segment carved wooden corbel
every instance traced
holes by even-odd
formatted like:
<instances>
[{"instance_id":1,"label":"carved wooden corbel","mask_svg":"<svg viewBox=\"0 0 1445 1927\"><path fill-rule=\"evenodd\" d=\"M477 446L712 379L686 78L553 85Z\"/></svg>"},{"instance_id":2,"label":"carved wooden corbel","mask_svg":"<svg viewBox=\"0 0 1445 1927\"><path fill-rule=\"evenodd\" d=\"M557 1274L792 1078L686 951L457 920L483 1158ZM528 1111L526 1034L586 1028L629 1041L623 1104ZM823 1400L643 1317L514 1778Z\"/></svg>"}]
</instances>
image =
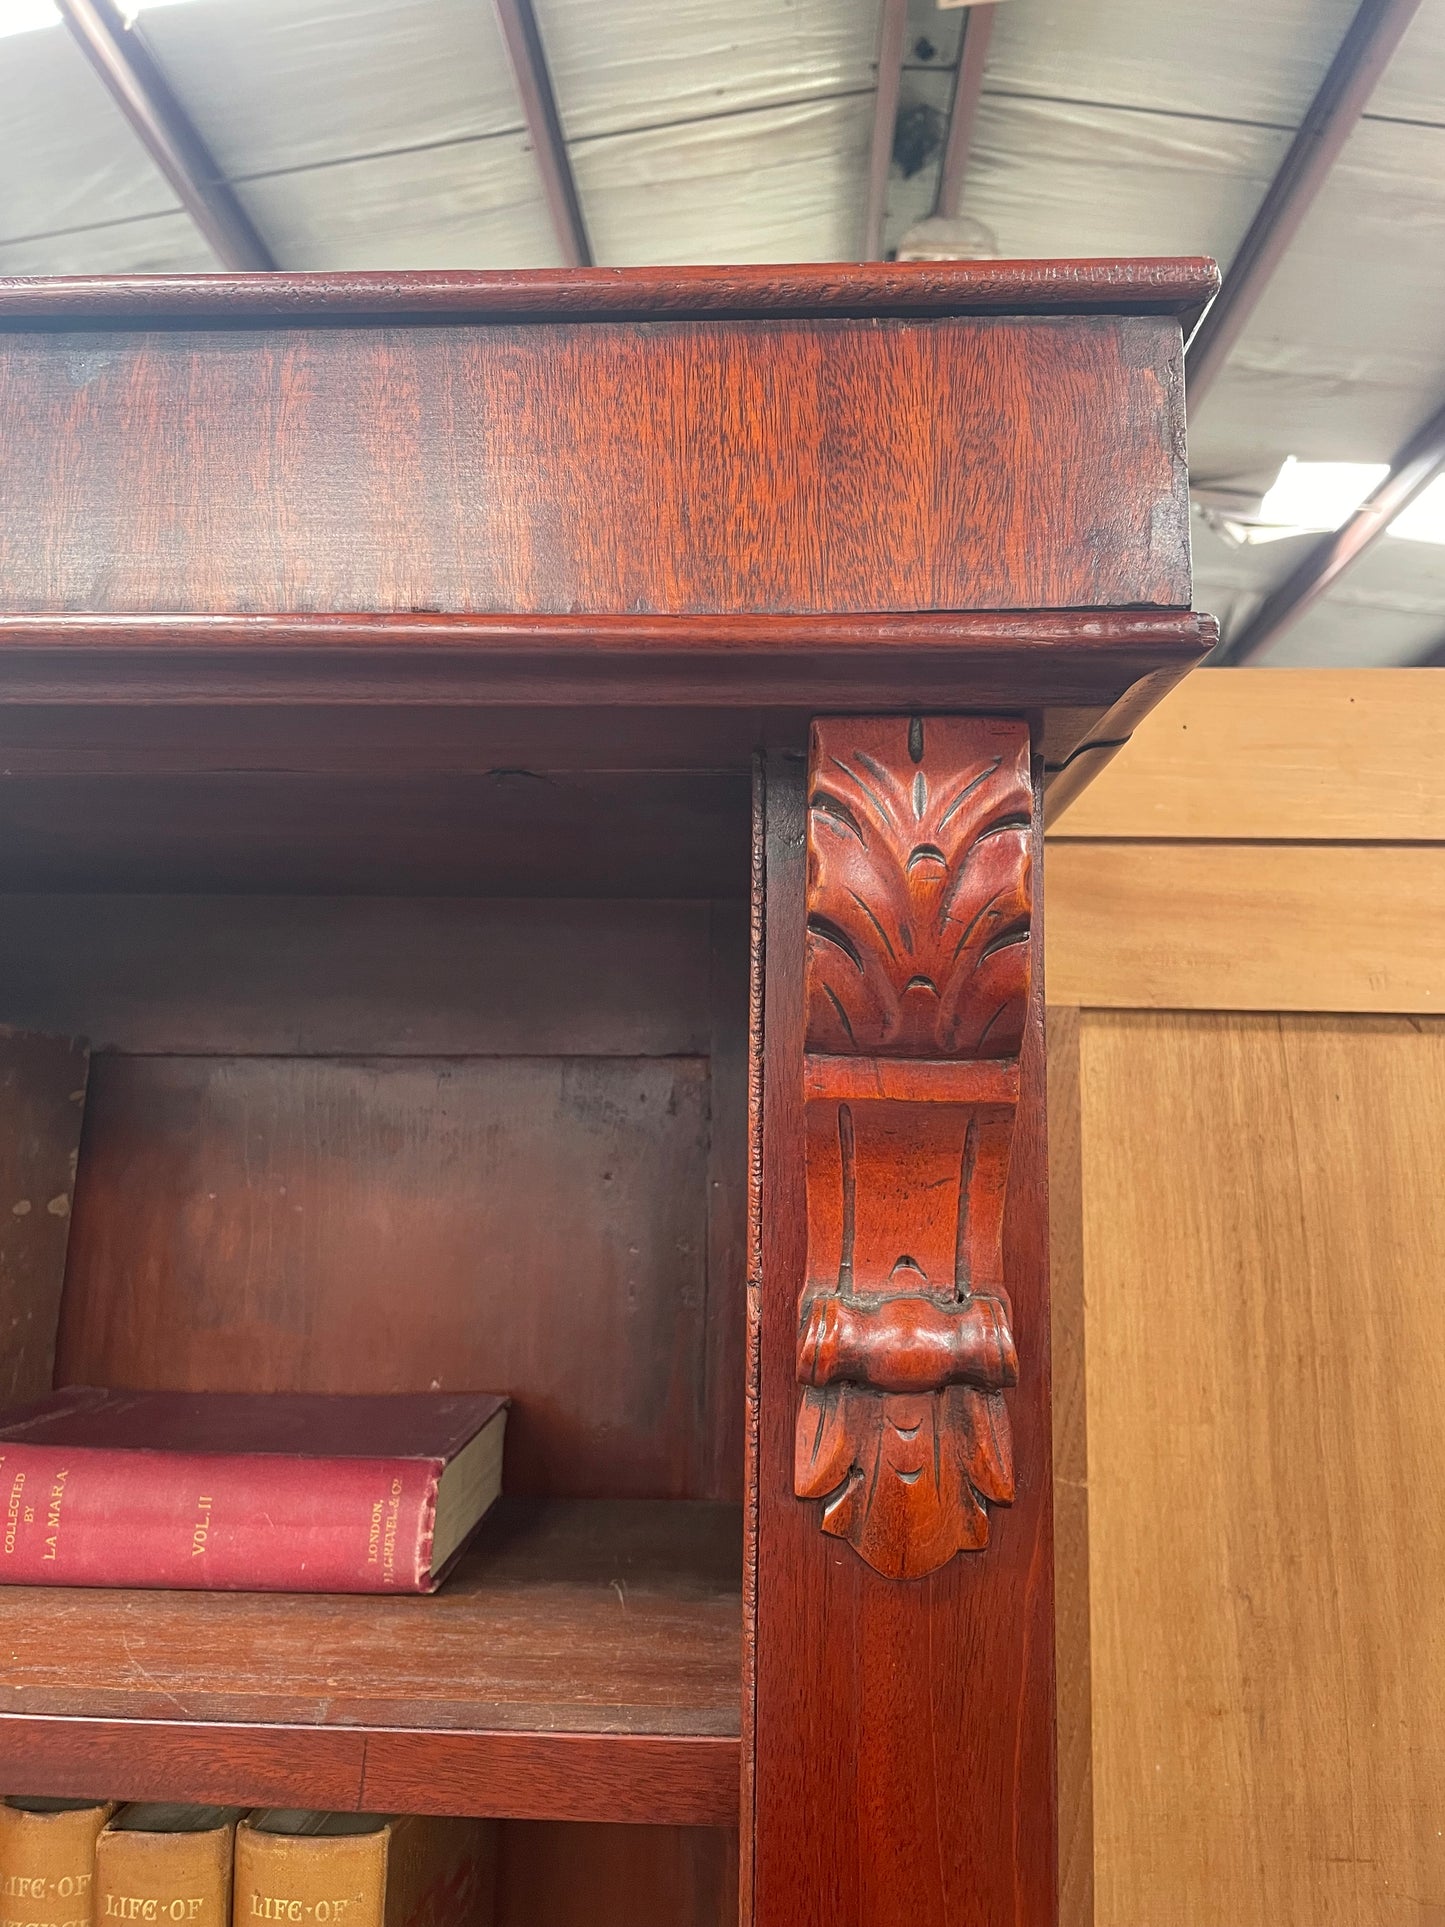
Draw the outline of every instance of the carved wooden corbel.
<instances>
[{"instance_id":1,"label":"carved wooden corbel","mask_svg":"<svg viewBox=\"0 0 1445 1927\"><path fill-rule=\"evenodd\" d=\"M822 1529L847 1539L868 1563L889 1577L921 1577L988 1539L987 1501L1007 1504L1015 1494L1012 1443L1003 1392L1018 1381L1010 1305L1002 1274L1003 1214L1019 1087L1018 1064L1029 996L1032 816L1028 728L1020 721L974 718L836 718L814 724L809 767L806 1100L808 1268L800 1315L795 1492L823 1500Z\"/></svg>"}]
</instances>

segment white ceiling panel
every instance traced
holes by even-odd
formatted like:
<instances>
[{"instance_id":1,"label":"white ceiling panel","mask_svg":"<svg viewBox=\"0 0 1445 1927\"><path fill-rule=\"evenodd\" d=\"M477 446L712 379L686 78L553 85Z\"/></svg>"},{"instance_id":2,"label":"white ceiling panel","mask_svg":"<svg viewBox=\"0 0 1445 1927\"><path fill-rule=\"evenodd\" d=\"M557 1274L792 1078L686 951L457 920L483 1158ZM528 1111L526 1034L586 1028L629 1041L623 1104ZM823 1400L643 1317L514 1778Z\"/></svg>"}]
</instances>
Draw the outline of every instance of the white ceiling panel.
<instances>
[{"instance_id":1,"label":"white ceiling panel","mask_svg":"<svg viewBox=\"0 0 1445 1927\"><path fill-rule=\"evenodd\" d=\"M1148 110L1297 126L1355 11L1355 0L1157 0L1000 0L988 58L989 87L1100 104L1126 104Z\"/></svg>"},{"instance_id":2,"label":"white ceiling panel","mask_svg":"<svg viewBox=\"0 0 1445 1927\"><path fill-rule=\"evenodd\" d=\"M238 177L519 129L522 119L504 50L489 0L334 0L320 6L296 0L199 0L144 13L142 31L168 78L226 173Z\"/></svg>"},{"instance_id":3,"label":"white ceiling panel","mask_svg":"<svg viewBox=\"0 0 1445 1927\"><path fill-rule=\"evenodd\" d=\"M1326 371L1284 355L1228 363L1207 398L1190 410L1190 470L1202 485L1230 484L1264 489L1288 454L1311 460L1384 461L1430 411L1430 394L1445 395L1445 374L1423 362L1390 370L1378 368L1358 384L1336 367Z\"/></svg>"},{"instance_id":4,"label":"white ceiling panel","mask_svg":"<svg viewBox=\"0 0 1445 1927\"><path fill-rule=\"evenodd\" d=\"M1314 537L1297 538L1255 547L1235 545L1210 526L1196 510L1191 519L1193 562L1194 608L1217 618L1226 640L1259 604L1265 594L1288 574L1308 548Z\"/></svg>"},{"instance_id":5,"label":"white ceiling panel","mask_svg":"<svg viewBox=\"0 0 1445 1927\"><path fill-rule=\"evenodd\" d=\"M568 139L727 114L874 88L879 0L678 0L607 0L607 4L577 4L577 0L536 0L536 10Z\"/></svg>"},{"instance_id":6,"label":"white ceiling panel","mask_svg":"<svg viewBox=\"0 0 1445 1927\"><path fill-rule=\"evenodd\" d=\"M614 265L840 260L855 256L859 246L871 119L871 98L798 105L686 124L682 127L582 141L572 148L574 170L598 258Z\"/></svg>"},{"instance_id":7,"label":"white ceiling panel","mask_svg":"<svg viewBox=\"0 0 1445 1927\"><path fill-rule=\"evenodd\" d=\"M1196 477L1209 481L1268 476L1287 453L1314 459L1385 460L1445 396L1445 129L1372 121L1357 128L1219 379L1191 419L1191 457Z\"/></svg>"},{"instance_id":8,"label":"white ceiling panel","mask_svg":"<svg viewBox=\"0 0 1445 1927\"><path fill-rule=\"evenodd\" d=\"M490 0L193 0L142 12L148 42L283 266L305 270L554 266L558 254ZM1354 12L1357 0L999 0L962 211L989 230L1001 255L1233 254ZM765 262L855 258L864 217L880 0L536 0L589 230L604 264ZM1218 384L1192 415L1195 481L1263 488L1285 457L1386 458L1445 395L1445 0L1424 0L1405 42ZM62 28L0 38L0 273L194 272L214 267L210 254ZM1387 540L1278 643L1272 661L1407 661L1445 633L1445 550ZM1307 549L1309 539L1239 550L1196 521L1197 605L1237 622ZM902 103L929 109L941 143L964 10L909 0ZM933 205L938 147L910 178L890 176L885 235L891 245Z\"/></svg>"},{"instance_id":9,"label":"white ceiling panel","mask_svg":"<svg viewBox=\"0 0 1445 1927\"><path fill-rule=\"evenodd\" d=\"M517 268L561 265L530 150L522 135L514 134L424 150L389 154L253 180L238 189L247 209L284 267L302 271Z\"/></svg>"},{"instance_id":10,"label":"white ceiling panel","mask_svg":"<svg viewBox=\"0 0 1445 1927\"><path fill-rule=\"evenodd\" d=\"M1374 545L1331 592L1284 632L1261 659L1273 667L1315 662L1339 667L1408 663L1445 635L1445 546L1384 537ZM1319 538L1308 534L1265 545L1238 547L1208 526L1197 513L1192 519L1195 607L1217 617L1227 639L1254 612L1265 594L1288 576Z\"/></svg>"},{"instance_id":11,"label":"white ceiling panel","mask_svg":"<svg viewBox=\"0 0 1445 1927\"><path fill-rule=\"evenodd\" d=\"M1424 0L1389 67L1368 105L1370 114L1430 122L1438 125L1445 122L1445 0Z\"/></svg>"},{"instance_id":12,"label":"white ceiling panel","mask_svg":"<svg viewBox=\"0 0 1445 1927\"><path fill-rule=\"evenodd\" d=\"M1316 605L1271 645L1254 666L1363 668L1403 666L1418 662L1422 654L1445 635L1445 618L1441 614L1409 613L1372 603L1331 597Z\"/></svg>"},{"instance_id":13,"label":"white ceiling panel","mask_svg":"<svg viewBox=\"0 0 1445 1927\"><path fill-rule=\"evenodd\" d=\"M1333 599L1388 608L1403 615L1428 613L1445 607L1445 544L1409 541L1386 535L1370 548L1345 577Z\"/></svg>"},{"instance_id":14,"label":"white ceiling panel","mask_svg":"<svg viewBox=\"0 0 1445 1927\"><path fill-rule=\"evenodd\" d=\"M34 275L201 273L216 271L216 262L187 215L177 212L0 244L0 275Z\"/></svg>"},{"instance_id":15,"label":"white ceiling panel","mask_svg":"<svg viewBox=\"0 0 1445 1927\"><path fill-rule=\"evenodd\" d=\"M174 209L175 197L151 163L66 30L58 25L0 39L0 244L48 233Z\"/></svg>"},{"instance_id":16,"label":"white ceiling panel","mask_svg":"<svg viewBox=\"0 0 1445 1927\"><path fill-rule=\"evenodd\" d=\"M982 101L961 212L987 223L1005 256L1056 256L1116 254L1227 254L1236 246L1283 152L1288 137L1277 131L1114 109L988 96Z\"/></svg>"}]
</instances>

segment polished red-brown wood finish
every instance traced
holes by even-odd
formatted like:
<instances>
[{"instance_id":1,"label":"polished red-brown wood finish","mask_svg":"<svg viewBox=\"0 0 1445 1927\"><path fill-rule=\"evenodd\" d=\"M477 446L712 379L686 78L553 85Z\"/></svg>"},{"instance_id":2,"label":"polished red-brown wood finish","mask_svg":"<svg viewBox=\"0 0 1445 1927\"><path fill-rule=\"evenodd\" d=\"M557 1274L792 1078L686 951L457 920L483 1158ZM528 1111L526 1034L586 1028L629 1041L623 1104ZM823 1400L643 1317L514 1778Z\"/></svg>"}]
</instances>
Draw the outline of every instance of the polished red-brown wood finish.
<instances>
[{"instance_id":1,"label":"polished red-brown wood finish","mask_svg":"<svg viewBox=\"0 0 1445 1927\"><path fill-rule=\"evenodd\" d=\"M485 277L439 277L410 289L386 278L139 285L0 285L0 384L7 399L0 482L9 510L0 533L7 610L232 615L253 612L794 614L1188 605L1188 485L1180 435L1182 351L1178 318L1213 289L1204 264L1077 264L1020 274L985 264L965 271L692 275L662 295L655 277L539 277L528 301Z\"/></svg>"},{"instance_id":2,"label":"polished red-brown wood finish","mask_svg":"<svg viewBox=\"0 0 1445 1927\"><path fill-rule=\"evenodd\" d=\"M14 1334L11 1390L81 1380L190 1389L494 1389L512 1394L505 1503L436 1598L400 1601L0 1588L3 1791L488 1815L500 1820L495 1926L1050 1927L1054 1917L1052 1612L1040 876L1042 797L1066 801L1215 638L1190 607L1181 335L1215 287L1210 264L1184 261L0 283L0 1175L0 1309Z\"/></svg>"},{"instance_id":3,"label":"polished red-brown wood finish","mask_svg":"<svg viewBox=\"0 0 1445 1927\"><path fill-rule=\"evenodd\" d=\"M1017 1390L1008 1392L1015 1475L1013 1504L988 1507L987 1543L917 1578L887 1576L819 1528L818 1508L794 1495L799 1308L809 1298L818 1243L807 1193L816 1179L804 1069L811 1032L808 999L808 770L800 757L768 763L763 1117L763 1187L758 1432L755 1919L798 1927L994 1927L999 1921L1050 1922L1054 1906L1052 1590L1040 919L1029 926L1027 994L1017 1002L1018 1102L1003 1202L1001 1260L1017 1360ZM905 1179L879 1188L877 1244L892 1271L902 1220L889 1217L919 1178L937 1185L938 1201L910 1214L926 1238L933 1220L945 1292L929 1309L957 1304L955 1249L938 1219L957 1236L961 1156L971 1110L958 1111L944 1152L932 1141L945 1104L902 1103L889 1162ZM1040 828L1029 790L1029 861L1037 864ZM992 1366L996 1398L1011 1375L997 1351ZM910 1425L927 1393L898 1396ZM938 1428L939 1458L957 1440ZM908 1533L895 1529L883 1543L908 1546ZM909 719L891 719L902 748ZM807 1813L806 1829L783 1817Z\"/></svg>"},{"instance_id":4,"label":"polished red-brown wood finish","mask_svg":"<svg viewBox=\"0 0 1445 1927\"><path fill-rule=\"evenodd\" d=\"M807 1138L808 1278L800 1314L795 1484L799 1497L823 1499L822 1529L847 1540L874 1569L896 1578L919 1578L988 1540L987 1502L1011 1503L1015 1488L1011 1431L1003 1393L1019 1379L1010 1303L1002 1275L1002 1222L1018 1095L1017 1061L1028 1006L1032 879L1032 798L1027 727L1022 722L914 716L815 723L809 759L805 1086Z\"/></svg>"}]
</instances>

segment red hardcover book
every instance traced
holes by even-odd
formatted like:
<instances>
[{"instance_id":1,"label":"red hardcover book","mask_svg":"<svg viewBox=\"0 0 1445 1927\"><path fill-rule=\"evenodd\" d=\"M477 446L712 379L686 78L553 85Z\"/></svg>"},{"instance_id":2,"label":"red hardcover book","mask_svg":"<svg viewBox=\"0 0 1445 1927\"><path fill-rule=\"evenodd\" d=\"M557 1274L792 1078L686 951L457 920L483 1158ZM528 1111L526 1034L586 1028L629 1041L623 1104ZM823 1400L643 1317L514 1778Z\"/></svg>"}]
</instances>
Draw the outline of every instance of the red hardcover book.
<instances>
[{"instance_id":1,"label":"red hardcover book","mask_svg":"<svg viewBox=\"0 0 1445 1927\"><path fill-rule=\"evenodd\" d=\"M433 1590L499 1492L506 1399L488 1394L331 1395L134 1392L75 1387L12 1413L0 1425L0 1583L200 1589L419 1593Z\"/></svg>"}]
</instances>

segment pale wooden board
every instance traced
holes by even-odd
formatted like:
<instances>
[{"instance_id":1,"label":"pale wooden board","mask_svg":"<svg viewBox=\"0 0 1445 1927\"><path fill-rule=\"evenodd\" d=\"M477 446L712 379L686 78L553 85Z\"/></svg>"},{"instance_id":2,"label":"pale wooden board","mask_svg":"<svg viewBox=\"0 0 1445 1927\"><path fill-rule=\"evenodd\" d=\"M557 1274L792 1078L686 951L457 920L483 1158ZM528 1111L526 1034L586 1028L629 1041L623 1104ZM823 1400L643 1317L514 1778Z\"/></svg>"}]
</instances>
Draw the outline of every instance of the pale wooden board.
<instances>
[{"instance_id":1,"label":"pale wooden board","mask_svg":"<svg viewBox=\"0 0 1445 1927\"><path fill-rule=\"evenodd\" d=\"M1052 843L1047 854L1047 970L1050 1001L1088 1007L1354 1011L1425 1014L1445 1011L1445 846L1064 842Z\"/></svg>"},{"instance_id":2,"label":"pale wooden board","mask_svg":"<svg viewBox=\"0 0 1445 1927\"><path fill-rule=\"evenodd\" d=\"M1132 739L1049 828L1052 837L1127 837L1385 841L1445 840L1445 677L1436 670L1215 670L1199 670L1179 684L1139 726Z\"/></svg>"},{"instance_id":3,"label":"pale wooden board","mask_svg":"<svg viewBox=\"0 0 1445 1927\"><path fill-rule=\"evenodd\" d=\"M1093 1927L1093 1891L1085 1349L1085 1330L1080 1143L1079 1010L1055 1006L1047 1012L1049 1192L1056 1612L1055 1617L1059 1825L1059 1927Z\"/></svg>"},{"instance_id":4,"label":"pale wooden board","mask_svg":"<svg viewBox=\"0 0 1445 1927\"><path fill-rule=\"evenodd\" d=\"M1097 1927L1432 1927L1445 1913L1445 1320L1445 1025L1420 1020L1086 1013L1082 1023L1083 1181L1089 1348L1088 1431Z\"/></svg>"}]
</instances>

